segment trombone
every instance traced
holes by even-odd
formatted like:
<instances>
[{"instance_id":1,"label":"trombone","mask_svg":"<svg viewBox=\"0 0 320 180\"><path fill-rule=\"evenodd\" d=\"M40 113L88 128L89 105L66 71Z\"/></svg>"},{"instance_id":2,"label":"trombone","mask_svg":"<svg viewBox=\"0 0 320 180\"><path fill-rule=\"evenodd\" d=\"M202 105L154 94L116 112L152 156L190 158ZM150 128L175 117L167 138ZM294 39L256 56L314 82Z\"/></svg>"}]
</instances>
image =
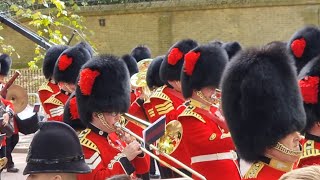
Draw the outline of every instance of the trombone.
<instances>
[{"instance_id":1,"label":"trombone","mask_svg":"<svg viewBox=\"0 0 320 180\"><path fill-rule=\"evenodd\" d=\"M160 150L160 149L162 149L157 147L152 144L148 144L148 146L152 149L157 151L158 153L172 161L180 166L193 174L199 178L203 180L207 179L202 175L181 162L168 154ZM151 152L150 152L146 149L142 147L141 146L141 150L145 153L149 155L161 163L174 171L183 177L190 179L193 179L187 175L176 168L167 163ZM143 128L145 128L151 125L152 124L141 119L131 115L127 113L126 113L122 115L122 116L129 121ZM143 138L134 133L130 130L126 128L122 125L123 123L118 122L114 124L116 128L121 130L129 134L138 140L138 141L143 142ZM173 151L175 148L174 148L170 151ZM176 147L179 145L177 143Z\"/></svg>"}]
</instances>

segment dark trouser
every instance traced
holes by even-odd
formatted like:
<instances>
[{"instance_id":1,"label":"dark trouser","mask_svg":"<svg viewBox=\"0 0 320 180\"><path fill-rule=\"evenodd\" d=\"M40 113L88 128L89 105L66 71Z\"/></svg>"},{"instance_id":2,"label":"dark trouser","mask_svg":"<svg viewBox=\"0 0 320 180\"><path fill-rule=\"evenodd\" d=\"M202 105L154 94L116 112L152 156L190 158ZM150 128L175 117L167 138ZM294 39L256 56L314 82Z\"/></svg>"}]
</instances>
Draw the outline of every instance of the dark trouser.
<instances>
[{"instance_id":1,"label":"dark trouser","mask_svg":"<svg viewBox=\"0 0 320 180\"><path fill-rule=\"evenodd\" d=\"M160 167L159 168L161 176L161 178L176 178L183 177L169 168L162 166ZM193 175L190 172L184 169L177 169L179 170L187 175L191 177Z\"/></svg>"},{"instance_id":2,"label":"dark trouser","mask_svg":"<svg viewBox=\"0 0 320 180\"><path fill-rule=\"evenodd\" d=\"M19 134L13 134L11 137L6 139L6 156L8 159L7 168L11 168L14 167L14 163L12 159L12 155L11 154L12 152L19 140Z\"/></svg>"}]
</instances>

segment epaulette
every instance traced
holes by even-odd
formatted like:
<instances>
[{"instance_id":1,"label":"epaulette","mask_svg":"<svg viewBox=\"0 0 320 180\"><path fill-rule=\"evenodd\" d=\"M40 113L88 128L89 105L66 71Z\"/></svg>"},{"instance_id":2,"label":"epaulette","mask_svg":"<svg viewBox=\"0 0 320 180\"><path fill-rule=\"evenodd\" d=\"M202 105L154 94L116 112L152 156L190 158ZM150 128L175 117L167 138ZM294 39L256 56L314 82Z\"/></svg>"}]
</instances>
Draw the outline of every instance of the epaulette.
<instances>
[{"instance_id":1,"label":"epaulette","mask_svg":"<svg viewBox=\"0 0 320 180\"><path fill-rule=\"evenodd\" d=\"M163 90L168 86L163 86L158 88L157 88L154 93L150 96L150 99L153 98L163 99L162 100L173 102L172 101L169 96L164 93Z\"/></svg>"},{"instance_id":2,"label":"epaulette","mask_svg":"<svg viewBox=\"0 0 320 180\"><path fill-rule=\"evenodd\" d=\"M206 123L206 122L202 117L202 116L195 112L194 111L196 107L189 105L178 117L178 118L181 117L189 117L187 116L191 117L190 116L195 118L204 123Z\"/></svg>"},{"instance_id":3,"label":"epaulette","mask_svg":"<svg viewBox=\"0 0 320 180\"><path fill-rule=\"evenodd\" d=\"M48 85L48 82L45 82L40 86L38 91L40 91L45 90L50 92L53 93L53 92L52 88Z\"/></svg>"},{"instance_id":4,"label":"epaulette","mask_svg":"<svg viewBox=\"0 0 320 180\"><path fill-rule=\"evenodd\" d=\"M314 142L314 140L309 140L307 141L306 141L304 145L302 157L299 159L303 159L316 156L320 156L320 151L319 149L315 149Z\"/></svg>"},{"instance_id":5,"label":"epaulette","mask_svg":"<svg viewBox=\"0 0 320 180\"><path fill-rule=\"evenodd\" d=\"M63 106L64 105L60 100L55 97L56 95L60 93L60 92L57 93L49 97L44 103L45 105L45 103L52 104L60 106Z\"/></svg>"},{"instance_id":6,"label":"epaulette","mask_svg":"<svg viewBox=\"0 0 320 180\"><path fill-rule=\"evenodd\" d=\"M246 174L244 175L243 179L246 179L257 178L257 177L259 173L262 169L264 167L264 163L262 162L259 162L252 164L250 168Z\"/></svg>"},{"instance_id":7,"label":"epaulette","mask_svg":"<svg viewBox=\"0 0 320 180\"><path fill-rule=\"evenodd\" d=\"M99 150L96 145L97 144L95 144L89 139L85 137L91 132L91 129L88 128L84 130L78 135L80 142L81 145L90 149L94 150L94 151L99 153L100 154Z\"/></svg>"}]
</instances>

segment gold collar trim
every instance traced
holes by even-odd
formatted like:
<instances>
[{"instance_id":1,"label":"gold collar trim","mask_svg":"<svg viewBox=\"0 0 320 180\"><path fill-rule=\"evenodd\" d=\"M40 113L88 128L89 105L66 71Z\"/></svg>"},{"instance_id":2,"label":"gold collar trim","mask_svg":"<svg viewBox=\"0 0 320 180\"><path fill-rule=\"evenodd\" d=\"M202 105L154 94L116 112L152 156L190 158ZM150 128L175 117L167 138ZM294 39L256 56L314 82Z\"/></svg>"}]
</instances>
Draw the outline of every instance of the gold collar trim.
<instances>
[{"instance_id":1,"label":"gold collar trim","mask_svg":"<svg viewBox=\"0 0 320 180\"><path fill-rule=\"evenodd\" d=\"M203 109L209 111L210 110L210 106L204 104L194 99L190 99L190 105Z\"/></svg>"},{"instance_id":2,"label":"gold collar trim","mask_svg":"<svg viewBox=\"0 0 320 180\"><path fill-rule=\"evenodd\" d=\"M284 162L274 159L270 158L270 162L269 163L263 162L264 163L269 166L273 168L284 172L288 172L292 170L294 165L294 163L290 163Z\"/></svg>"}]
</instances>

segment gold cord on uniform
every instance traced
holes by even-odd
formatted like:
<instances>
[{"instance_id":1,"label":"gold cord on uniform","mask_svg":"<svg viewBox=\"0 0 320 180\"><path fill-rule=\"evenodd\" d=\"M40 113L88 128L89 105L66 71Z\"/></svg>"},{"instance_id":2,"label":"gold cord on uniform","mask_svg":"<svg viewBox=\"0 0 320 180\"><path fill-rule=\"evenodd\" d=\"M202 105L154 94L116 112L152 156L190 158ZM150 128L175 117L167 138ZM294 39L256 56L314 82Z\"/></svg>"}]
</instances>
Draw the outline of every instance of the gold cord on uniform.
<instances>
[{"instance_id":1,"label":"gold cord on uniform","mask_svg":"<svg viewBox=\"0 0 320 180\"><path fill-rule=\"evenodd\" d=\"M288 148L284 145L279 142L278 142L276 146L274 148L279 151L285 154L293 156L300 156L302 155L302 151L300 150L298 151L292 150Z\"/></svg>"}]
</instances>

